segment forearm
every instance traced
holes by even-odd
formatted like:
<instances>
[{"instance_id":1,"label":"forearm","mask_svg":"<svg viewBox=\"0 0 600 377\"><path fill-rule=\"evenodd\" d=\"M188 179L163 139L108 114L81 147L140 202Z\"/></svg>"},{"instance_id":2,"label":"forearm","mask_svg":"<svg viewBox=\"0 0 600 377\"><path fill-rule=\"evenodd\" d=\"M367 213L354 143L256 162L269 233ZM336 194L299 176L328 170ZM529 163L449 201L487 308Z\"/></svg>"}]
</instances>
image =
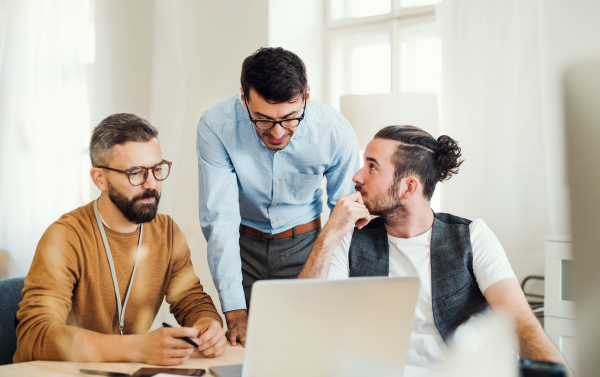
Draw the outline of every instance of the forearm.
<instances>
[{"instance_id":1,"label":"forearm","mask_svg":"<svg viewBox=\"0 0 600 377\"><path fill-rule=\"evenodd\" d=\"M519 353L521 357L560 363L566 365L566 361L556 347L545 333L541 325L532 312L522 291L516 279L505 279L495 283L486 289L484 294L493 311L500 311L508 314L515 324L515 329L519 344Z\"/></svg>"},{"instance_id":2,"label":"forearm","mask_svg":"<svg viewBox=\"0 0 600 377\"><path fill-rule=\"evenodd\" d=\"M39 360L58 361L73 361L72 346L73 338L80 329L72 326L68 326L54 322L54 318L48 318L41 314L36 317L32 317L34 314L28 307L19 311L17 316L20 322L17 328L17 349L13 359L15 363Z\"/></svg>"},{"instance_id":3,"label":"forearm","mask_svg":"<svg viewBox=\"0 0 600 377\"><path fill-rule=\"evenodd\" d=\"M523 358L528 358L536 360L541 360L554 362L567 365L565 359L551 340L544 331L536 318L532 315L521 315L521 318L517 319L517 323L516 330L519 341L520 355Z\"/></svg>"},{"instance_id":4,"label":"forearm","mask_svg":"<svg viewBox=\"0 0 600 377\"><path fill-rule=\"evenodd\" d=\"M137 345L140 343L140 335L110 335L102 334L88 330L82 329L74 335L71 347L73 358L77 361L101 362L132 361L142 361L142 353L138 351Z\"/></svg>"},{"instance_id":5,"label":"forearm","mask_svg":"<svg viewBox=\"0 0 600 377\"><path fill-rule=\"evenodd\" d=\"M333 237L324 229L319 235L307 260L303 268L298 277L299 279L308 278L326 278L327 276L332 257L333 252L336 245L339 240Z\"/></svg>"}]
</instances>

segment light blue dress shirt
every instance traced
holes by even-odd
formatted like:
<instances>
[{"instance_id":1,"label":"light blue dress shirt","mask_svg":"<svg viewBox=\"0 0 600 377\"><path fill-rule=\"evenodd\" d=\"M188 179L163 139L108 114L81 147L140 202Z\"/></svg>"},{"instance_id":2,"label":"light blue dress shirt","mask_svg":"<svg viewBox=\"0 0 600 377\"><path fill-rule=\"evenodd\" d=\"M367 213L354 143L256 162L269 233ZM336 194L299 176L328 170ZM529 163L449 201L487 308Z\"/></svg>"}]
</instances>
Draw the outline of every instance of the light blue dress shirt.
<instances>
[{"instance_id":1,"label":"light blue dress shirt","mask_svg":"<svg viewBox=\"0 0 600 377\"><path fill-rule=\"evenodd\" d=\"M274 234L311 221L319 217L322 212L322 191L320 187L323 177L327 178L328 205L332 210L339 198L354 192L353 176L359 169L359 149L355 134L349 122L339 113L327 105L311 99L306 107L305 115L289 143L283 150L274 151L267 148L250 120L239 93L214 106L201 115L197 130L197 146L199 181L199 210L202 230L208 244L208 262L214 282L218 292L223 312L246 308L242 279L239 240L239 225L243 224L265 233Z\"/></svg>"}]
</instances>

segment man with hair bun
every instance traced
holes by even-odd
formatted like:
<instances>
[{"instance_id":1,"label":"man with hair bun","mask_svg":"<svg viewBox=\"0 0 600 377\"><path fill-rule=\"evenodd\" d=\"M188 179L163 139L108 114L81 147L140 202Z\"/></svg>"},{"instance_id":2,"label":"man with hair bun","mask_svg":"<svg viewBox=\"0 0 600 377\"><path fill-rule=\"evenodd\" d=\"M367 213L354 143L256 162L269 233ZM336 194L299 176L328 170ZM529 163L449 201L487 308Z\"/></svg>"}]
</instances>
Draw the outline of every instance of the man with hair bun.
<instances>
[{"instance_id":1,"label":"man with hair bun","mask_svg":"<svg viewBox=\"0 0 600 377\"><path fill-rule=\"evenodd\" d=\"M233 346L238 341L245 345L247 321L247 311L253 283L258 280L297 278L321 228L320 218L323 206L321 183L325 177L327 181L327 204L332 210L339 198L353 192L352 176L360 166L358 142L351 126L343 116L329 106L311 98L304 62L297 55L282 48L261 48L244 60L241 73L241 92L221 102L202 114L197 129L197 145L199 184L199 210L202 229L208 245L208 262L228 326L228 338Z\"/></svg>"},{"instance_id":2,"label":"man with hair bun","mask_svg":"<svg viewBox=\"0 0 600 377\"><path fill-rule=\"evenodd\" d=\"M340 199L319 236L299 278L320 278L339 279L351 277L382 276L399 277L418 276L421 283L415 313L406 365L417 368L443 369L448 341L455 330L472 316L487 310L501 310L509 314L515 322L521 357L557 362L565 364L565 360L550 340L533 314L513 272L501 244L481 218L472 221L445 213L435 213L431 210L430 201L437 183L452 178L462 164L460 148L455 140L445 135L435 139L425 131L413 126L388 126L379 131L364 152L364 165L353 178L357 191ZM371 219L372 214L380 217Z\"/></svg>"}]
</instances>

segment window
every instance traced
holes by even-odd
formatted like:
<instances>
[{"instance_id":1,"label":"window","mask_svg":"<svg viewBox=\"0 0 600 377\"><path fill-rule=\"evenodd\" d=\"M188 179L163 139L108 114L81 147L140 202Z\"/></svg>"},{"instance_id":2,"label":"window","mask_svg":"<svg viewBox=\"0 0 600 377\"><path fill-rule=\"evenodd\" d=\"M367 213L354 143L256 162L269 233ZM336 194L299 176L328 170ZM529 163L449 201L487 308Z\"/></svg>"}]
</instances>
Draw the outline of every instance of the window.
<instances>
[{"instance_id":1,"label":"window","mask_svg":"<svg viewBox=\"0 0 600 377\"><path fill-rule=\"evenodd\" d=\"M0 52L0 90L4 93L0 97L0 194L0 248L10 252L10 276L22 276L27 273L38 241L49 225L63 214L89 201L89 161L87 148L90 133L89 70L94 60L94 2L90 0L55 2L0 2L0 15L3 22L0 32L1 47Z\"/></svg>"},{"instance_id":2,"label":"window","mask_svg":"<svg viewBox=\"0 0 600 377\"><path fill-rule=\"evenodd\" d=\"M345 95L402 92L433 93L439 95L441 83L441 45L435 15L435 5L440 0L327 0L326 53L326 100L336 110L340 111L340 98ZM440 186L438 185L431 202L432 208L438 212L440 206ZM326 219L328 210L323 214Z\"/></svg>"},{"instance_id":3,"label":"window","mask_svg":"<svg viewBox=\"0 0 600 377\"><path fill-rule=\"evenodd\" d=\"M440 93L440 44L435 17L435 0L328 0L327 41L328 45L327 52L329 79L326 83L327 99L330 105L339 110L339 97L349 94L364 94L399 92Z\"/></svg>"},{"instance_id":4,"label":"window","mask_svg":"<svg viewBox=\"0 0 600 377\"><path fill-rule=\"evenodd\" d=\"M363 0L331 0L330 5L331 15L331 19L337 20L349 18L356 18L389 13L391 10L391 4L390 0L371 0L367 1Z\"/></svg>"}]
</instances>

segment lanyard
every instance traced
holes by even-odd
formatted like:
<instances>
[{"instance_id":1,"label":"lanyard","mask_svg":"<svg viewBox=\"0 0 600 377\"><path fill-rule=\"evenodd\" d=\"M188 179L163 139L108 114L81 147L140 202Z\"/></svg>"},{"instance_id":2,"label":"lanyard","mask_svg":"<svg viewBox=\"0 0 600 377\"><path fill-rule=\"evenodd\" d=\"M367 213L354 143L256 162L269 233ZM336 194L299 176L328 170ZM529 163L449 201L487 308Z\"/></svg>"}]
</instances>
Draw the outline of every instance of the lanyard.
<instances>
[{"instance_id":1,"label":"lanyard","mask_svg":"<svg viewBox=\"0 0 600 377\"><path fill-rule=\"evenodd\" d=\"M133 271L123 305L121 306L120 293L113 260L112 256L98 208L97 199L94 203L94 209L95 215L101 234L110 268L114 286L117 304L119 320L119 330L121 335L123 335L124 322L125 310L131 290L137 266L140 247L142 242L143 228L143 224L141 224L137 251L136 252L136 258Z\"/></svg>"}]
</instances>

